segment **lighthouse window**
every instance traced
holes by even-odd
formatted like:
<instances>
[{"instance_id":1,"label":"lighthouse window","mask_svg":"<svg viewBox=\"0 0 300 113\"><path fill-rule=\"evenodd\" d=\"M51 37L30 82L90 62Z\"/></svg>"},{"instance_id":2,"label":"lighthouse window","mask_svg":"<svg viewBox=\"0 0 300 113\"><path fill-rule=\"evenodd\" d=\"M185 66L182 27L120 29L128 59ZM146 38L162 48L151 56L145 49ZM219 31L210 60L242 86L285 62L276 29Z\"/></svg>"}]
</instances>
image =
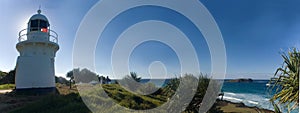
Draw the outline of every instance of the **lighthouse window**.
<instances>
[{"instance_id":1,"label":"lighthouse window","mask_svg":"<svg viewBox=\"0 0 300 113\"><path fill-rule=\"evenodd\" d=\"M40 27L43 28L47 28L48 27L48 23L46 21L40 20Z\"/></svg>"},{"instance_id":2,"label":"lighthouse window","mask_svg":"<svg viewBox=\"0 0 300 113\"><path fill-rule=\"evenodd\" d=\"M30 31L37 31L38 29L38 20L32 20L31 23L30 27Z\"/></svg>"},{"instance_id":3,"label":"lighthouse window","mask_svg":"<svg viewBox=\"0 0 300 113\"><path fill-rule=\"evenodd\" d=\"M30 31L39 31L40 30L47 31L49 25L47 21L43 20L37 20L39 19L35 20L31 20L30 29Z\"/></svg>"}]
</instances>

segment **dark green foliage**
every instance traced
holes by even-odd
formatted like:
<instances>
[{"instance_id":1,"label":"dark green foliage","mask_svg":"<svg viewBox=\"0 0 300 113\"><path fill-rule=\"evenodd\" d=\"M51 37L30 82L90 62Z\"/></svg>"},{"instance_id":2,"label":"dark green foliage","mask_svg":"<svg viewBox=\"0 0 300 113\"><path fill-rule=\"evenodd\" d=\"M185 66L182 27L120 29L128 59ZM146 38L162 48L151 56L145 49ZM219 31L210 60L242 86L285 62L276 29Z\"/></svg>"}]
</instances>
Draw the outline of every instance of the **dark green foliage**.
<instances>
[{"instance_id":1,"label":"dark green foliage","mask_svg":"<svg viewBox=\"0 0 300 113\"><path fill-rule=\"evenodd\" d=\"M137 82L140 82L141 81L141 77L138 77L137 73L135 72L130 72L130 77Z\"/></svg>"},{"instance_id":2,"label":"dark green foliage","mask_svg":"<svg viewBox=\"0 0 300 113\"><path fill-rule=\"evenodd\" d=\"M70 71L66 74L66 77L70 78L70 80L73 80L74 79L74 75L73 72L75 71L79 72L79 69L75 69Z\"/></svg>"},{"instance_id":3,"label":"dark green foliage","mask_svg":"<svg viewBox=\"0 0 300 113\"><path fill-rule=\"evenodd\" d=\"M166 86L162 88L162 94L168 98L172 97L173 96L181 97L181 102L184 102L185 98L182 97L186 97L186 94L176 93L175 93L178 89L179 84L182 82L184 84L182 84L185 90L192 86L190 84L199 82L198 83L198 86L195 94L193 98L190 102L187 103L185 103L189 105L185 107L185 111L183 112L190 113L198 113L203 98L206 93L209 83L212 82L217 83L216 81L212 80L206 76L200 74L198 78L191 74L187 74L183 77L179 78L175 78L169 81ZM218 110L214 104L208 112L213 113L219 113L221 112L219 109ZM219 84L214 84L217 85ZM175 104L177 103L172 103ZM168 110L171 111L173 110ZM217 86L216 88L218 88Z\"/></svg>"},{"instance_id":4,"label":"dark green foliage","mask_svg":"<svg viewBox=\"0 0 300 113\"><path fill-rule=\"evenodd\" d=\"M69 86L70 90L72 87L72 83L74 80L74 76L73 72L75 71L79 71L79 69L73 69L73 70L68 72L66 75L67 78L69 78Z\"/></svg>"},{"instance_id":5,"label":"dark green foliage","mask_svg":"<svg viewBox=\"0 0 300 113\"><path fill-rule=\"evenodd\" d=\"M0 80L5 76L8 74L5 72L0 71Z\"/></svg>"},{"instance_id":6,"label":"dark green foliage","mask_svg":"<svg viewBox=\"0 0 300 113\"><path fill-rule=\"evenodd\" d=\"M200 105L205 94L210 81L210 79L206 76L204 76L201 74L198 79L199 83L198 81L198 85L196 93L194 96L193 100L189 103L189 105L186 109L186 111L191 112L198 112L198 111L200 107Z\"/></svg>"},{"instance_id":7,"label":"dark green foliage","mask_svg":"<svg viewBox=\"0 0 300 113\"><path fill-rule=\"evenodd\" d=\"M51 95L47 96L36 103L30 104L19 109L13 111L10 113L89 113L91 112L85 105L81 99L79 95L80 94L70 93L72 94L64 95Z\"/></svg>"},{"instance_id":8,"label":"dark green foliage","mask_svg":"<svg viewBox=\"0 0 300 113\"><path fill-rule=\"evenodd\" d=\"M55 79L56 83L65 84L67 85L69 83L65 78L61 77L59 77L55 76Z\"/></svg>"},{"instance_id":9,"label":"dark green foliage","mask_svg":"<svg viewBox=\"0 0 300 113\"><path fill-rule=\"evenodd\" d=\"M174 95L180 83L180 80L178 78L174 78L170 80L167 84L162 90L163 90L162 93L164 95L168 97L170 97Z\"/></svg>"},{"instance_id":10,"label":"dark green foliage","mask_svg":"<svg viewBox=\"0 0 300 113\"><path fill-rule=\"evenodd\" d=\"M1 79L0 80L0 84L14 84L15 82L15 73L16 71L15 70L11 70L8 74Z\"/></svg>"},{"instance_id":11,"label":"dark green foliage","mask_svg":"<svg viewBox=\"0 0 300 113\"><path fill-rule=\"evenodd\" d=\"M67 73L67 76L74 77L74 80L78 83L82 82L83 83L88 83L92 81L98 81L98 75L95 73L85 68L81 70L79 69L74 69L73 71L69 72L69 76Z\"/></svg>"}]
</instances>

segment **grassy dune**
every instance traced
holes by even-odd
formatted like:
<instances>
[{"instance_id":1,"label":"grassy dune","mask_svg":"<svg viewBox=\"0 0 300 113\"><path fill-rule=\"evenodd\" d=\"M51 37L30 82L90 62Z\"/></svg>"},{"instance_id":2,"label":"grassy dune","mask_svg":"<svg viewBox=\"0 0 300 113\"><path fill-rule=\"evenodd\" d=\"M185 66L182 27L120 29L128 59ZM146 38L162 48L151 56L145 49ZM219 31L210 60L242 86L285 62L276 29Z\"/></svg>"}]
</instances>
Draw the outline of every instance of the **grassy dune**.
<instances>
[{"instance_id":1,"label":"grassy dune","mask_svg":"<svg viewBox=\"0 0 300 113\"><path fill-rule=\"evenodd\" d=\"M61 94L59 95L48 95L37 101L31 104L29 104L15 110L11 111L11 113L24 113L26 112L31 113L35 112L42 113L89 113L91 112L81 99L81 96L85 98L93 99L93 103L95 101L100 101L104 102L109 100L99 95L100 89L100 87L96 86L95 85L93 89L89 86L86 86L89 88L84 88L85 91L80 95L77 91L73 89L71 90L66 86L58 86L59 88L58 89ZM163 104L166 99L166 97L147 96L140 95L136 95L129 92L124 89L117 84L112 84L108 85L103 85L103 88L108 95L112 98L113 98L115 102L122 106L129 108L136 109L147 109L154 108L162 104ZM107 106L99 104L92 105L89 107L96 107L99 109L105 109L107 112L112 111L117 112L120 108L116 106L114 107L108 108ZM123 112L125 111L121 111L119 112Z\"/></svg>"}]
</instances>

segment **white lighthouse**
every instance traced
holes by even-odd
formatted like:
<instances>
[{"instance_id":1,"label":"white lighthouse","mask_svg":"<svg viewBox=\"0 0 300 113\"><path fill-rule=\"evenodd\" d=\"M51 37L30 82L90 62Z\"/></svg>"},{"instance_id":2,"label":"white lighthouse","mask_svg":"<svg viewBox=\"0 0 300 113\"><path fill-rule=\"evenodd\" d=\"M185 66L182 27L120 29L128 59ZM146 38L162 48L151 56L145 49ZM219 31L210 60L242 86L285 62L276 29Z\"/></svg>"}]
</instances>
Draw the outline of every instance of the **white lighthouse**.
<instances>
[{"instance_id":1,"label":"white lighthouse","mask_svg":"<svg viewBox=\"0 0 300 113\"><path fill-rule=\"evenodd\" d=\"M17 59L16 74L15 79L16 87L16 91L38 91L44 92L55 91L55 75L54 64L56 52L58 51L59 47L58 42L57 44L58 39L58 35L54 31L50 29L50 25L48 20L45 16L41 14L41 10L38 10L38 14L33 15L30 19L28 23L28 28L20 31L19 36L19 41L16 46L16 47L20 54Z\"/></svg>"}]
</instances>

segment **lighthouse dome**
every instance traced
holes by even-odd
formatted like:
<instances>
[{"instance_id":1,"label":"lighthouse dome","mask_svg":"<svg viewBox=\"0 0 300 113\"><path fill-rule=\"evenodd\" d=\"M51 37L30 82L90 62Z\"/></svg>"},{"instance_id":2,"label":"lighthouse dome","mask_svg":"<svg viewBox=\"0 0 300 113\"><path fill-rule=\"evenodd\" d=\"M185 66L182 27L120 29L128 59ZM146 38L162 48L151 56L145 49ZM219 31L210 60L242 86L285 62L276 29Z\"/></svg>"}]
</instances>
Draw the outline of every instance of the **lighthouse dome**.
<instances>
[{"instance_id":1,"label":"lighthouse dome","mask_svg":"<svg viewBox=\"0 0 300 113\"><path fill-rule=\"evenodd\" d=\"M34 15L30 18L30 19L28 23L28 28L29 28L28 32L35 31L49 32L48 31L50 25L47 18L45 18L47 17L41 14L41 10L36 11L39 13Z\"/></svg>"},{"instance_id":2,"label":"lighthouse dome","mask_svg":"<svg viewBox=\"0 0 300 113\"><path fill-rule=\"evenodd\" d=\"M37 12L39 13L34 15L29 19L32 20L38 20L36 19L47 21L49 20L46 18L47 17L41 14L41 10L39 9Z\"/></svg>"},{"instance_id":3,"label":"lighthouse dome","mask_svg":"<svg viewBox=\"0 0 300 113\"><path fill-rule=\"evenodd\" d=\"M36 14L34 15L29 19L32 20L41 20L48 21L48 19L46 18L47 17L41 14Z\"/></svg>"}]
</instances>

